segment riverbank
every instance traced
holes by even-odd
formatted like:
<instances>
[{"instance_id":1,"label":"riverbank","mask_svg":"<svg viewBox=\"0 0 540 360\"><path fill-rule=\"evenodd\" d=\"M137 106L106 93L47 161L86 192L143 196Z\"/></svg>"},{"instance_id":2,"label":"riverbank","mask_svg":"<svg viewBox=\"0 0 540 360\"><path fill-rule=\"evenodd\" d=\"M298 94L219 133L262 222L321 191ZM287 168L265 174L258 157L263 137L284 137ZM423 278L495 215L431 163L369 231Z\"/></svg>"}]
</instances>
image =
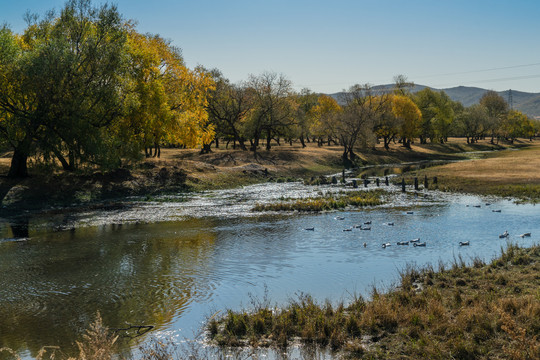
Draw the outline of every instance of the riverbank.
<instances>
[{"instance_id":1,"label":"riverbank","mask_svg":"<svg viewBox=\"0 0 540 360\"><path fill-rule=\"evenodd\" d=\"M142 197L150 200L155 196L170 193L189 192L216 189L223 189L270 181L282 182L339 172L343 169L341 159L342 150L340 146L319 147L311 142L305 149L295 142L291 145L274 146L270 151L253 152L227 149L215 149L209 154L200 154L198 150L163 149L160 158L149 158L136 165L108 172L92 171L81 173L68 173L57 170L51 174L45 175L38 165L30 166L30 178L13 180L0 176L1 213L7 216L20 211L37 211L54 207L74 207L87 206L98 203L119 201L131 197ZM380 146L357 153L359 157L357 161L358 165L370 165L391 164L427 160L458 160L466 158L469 152L497 150L506 149L501 145L492 145L487 142L467 145L463 139L452 139L448 144L439 144L413 145L411 150L402 147L395 143L388 152ZM7 174L10 159L7 153L0 158L0 173Z\"/></svg>"},{"instance_id":2,"label":"riverbank","mask_svg":"<svg viewBox=\"0 0 540 360\"><path fill-rule=\"evenodd\" d=\"M258 301L255 308L242 312L228 311L224 318L211 318L207 326L212 343L224 347L244 346L285 348L292 343L330 347L333 351L355 358L383 359L424 358L494 359L531 359L540 357L540 346L537 340L540 333L540 313L538 272L540 268L540 246L525 249L510 244L499 257L487 263L475 258L469 267L462 258L455 259L448 270L442 264L437 271L430 267L419 269L411 267L402 270L400 283L393 289L383 294L373 288L370 301L358 296L349 304L318 303L308 295L301 295L282 308L270 307L269 301Z\"/></svg>"}]
</instances>

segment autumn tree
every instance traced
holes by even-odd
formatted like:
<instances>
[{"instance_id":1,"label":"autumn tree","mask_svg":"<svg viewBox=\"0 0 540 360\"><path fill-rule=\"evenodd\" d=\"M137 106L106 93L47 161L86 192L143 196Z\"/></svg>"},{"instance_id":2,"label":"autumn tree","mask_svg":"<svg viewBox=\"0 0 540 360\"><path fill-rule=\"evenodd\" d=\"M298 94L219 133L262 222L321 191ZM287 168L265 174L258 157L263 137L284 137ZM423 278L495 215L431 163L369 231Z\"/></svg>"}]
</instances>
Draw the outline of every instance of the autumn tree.
<instances>
[{"instance_id":1,"label":"autumn tree","mask_svg":"<svg viewBox=\"0 0 540 360\"><path fill-rule=\"evenodd\" d=\"M508 111L508 105L504 98L494 91L490 90L485 93L480 99L479 103L486 108L487 113L488 117L488 127L487 129L491 136L491 143L494 144L494 138L497 134L502 122Z\"/></svg>"},{"instance_id":2,"label":"autumn tree","mask_svg":"<svg viewBox=\"0 0 540 360\"><path fill-rule=\"evenodd\" d=\"M410 149L411 142L418 134L419 126L422 116L421 112L413 101L409 97L402 95L395 95L391 97L392 113L398 121L400 125L400 131L399 133L403 146Z\"/></svg>"},{"instance_id":3,"label":"autumn tree","mask_svg":"<svg viewBox=\"0 0 540 360\"><path fill-rule=\"evenodd\" d=\"M534 125L532 121L526 115L519 111L515 110L510 110L507 114L503 119L501 123L500 131L502 136L509 142L513 143L516 138L521 137L531 138L534 134Z\"/></svg>"},{"instance_id":4,"label":"autumn tree","mask_svg":"<svg viewBox=\"0 0 540 360\"><path fill-rule=\"evenodd\" d=\"M300 141L303 147L306 147L306 138L309 142L310 130L315 119L314 109L318 103L319 95L314 93L308 89L304 88L299 94L295 94L294 97L296 104L296 113L294 116L295 119L293 132Z\"/></svg>"},{"instance_id":5,"label":"autumn tree","mask_svg":"<svg viewBox=\"0 0 540 360\"><path fill-rule=\"evenodd\" d=\"M248 116L254 105L252 93L244 83L235 84L231 84L229 80L224 77L218 69L211 72L216 85L215 89L210 92L207 108L211 122L215 124L216 130L219 134L229 139L233 139L235 148L237 142L242 150L247 150L245 144L246 138L244 132L244 127L247 120Z\"/></svg>"},{"instance_id":6,"label":"autumn tree","mask_svg":"<svg viewBox=\"0 0 540 360\"><path fill-rule=\"evenodd\" d=\"M358 145L367 146L374 137L372 130L374 117L382 110L384 103L379 101L371 86L367 85L354 85L342 94L342 100L344 104L337 126L336 133L344 150L342 157L344 163L347 167L351 166L356 157L353 149Z\"/></svg>"},{"instance_id":7,"label":"autumn tree","mask_svg":"<svg viewBox=\"0 0 540 360\"><path fill-rule=\"evenodd\" d=\"M459 106L453 101L449 97L444 91L436 92L429 88L425 88L415 94L412 98L422 113L422 119L420 124L419 137L422 144L427 143L427 138L432 141L445 142L450 134L455 117L454 109L458 110Z\"/></svg>"},{"instance_id":8,"label":"autumn tree","mask_svg":"<svg viewBox=\"0 0 540 360\"><path fill-rule=\"evenodd\" d=\"M487 126L488 120L488 116L487 111L485 107L479 104L474 104L467 108L457 117L456 122L458 130L460 135L465 136L467 143L473 143L478 141L478 140L483 134Z\"/></svg>"},{"instance_id":9,"label":"autumn tree","mask_svg":"<svg viewBox=\"0 0 540 360\"><path fill-rule=\"evenodd\" d=\"M375 100L381 103L377 112L373 117L373 130L378 139L382 137L385 150L389 150L390 142L398 136L401 130L402 124L402 119L395 116L391 109L393 108L392 101L394 95L388 94L381 94Z\"/></svg>"},{"instance_id":10,"label":"autumn tree","mask_svg":"<svg viewBox=\"0 0 540 360\"><path fill-rule=\"evenodd\" d=\"M294 121L293 116L295 112L295 105L291 96L292 92L292 86L290 81L283 75L271 72L266 72L258 76L251 75L248 82L249 91L253 97L254 104L253 108L250 112L250 118L246 125L246 130L250 137L252 151L256 151L262 137L266 135L266 149L271 150L271 140L285 133L286 129L292 125Z\"/></svg>"},{"instance_id":11,"label":"autumn tree","mask_svg":"<svg viewBox=\"0 0 540 360\"><path fill-rule=\"evenodd\" d=\"M2 134L11 145L14 151L9 176L18 177L27 175L27 158L36 150L43 151L45 158L55 156L66 170L72 170L80 163L86 162L103 163L116 159L115 144L105 137L104 129L122 115L122 76L125 72L123 52L126 39L126 29L123 20L114 6L104 5L98 8L92 7L89 0L72 0L67 3L57 18L52 12L39 22L37 16L27 16L29 24L22 36L13 35L9 30L3 28L0 70L0 106L2 117Z\"/></svg>"},{"instance_id":12,"label":"autumn tree","mask_svg":"<svg viewBox=\"0 0 540 360\"><path fill-rule=\"evenodd\" d=\"M127 132L128 136L136 137L141 141L147 156L152 155L148 149L154 148L153 156L159 157L162 143L179 144L188 147L193 147L210 143L214 135L214 126L209 123L206 108L208 104L208 94L214 87L214 81L204 68L188 69L185 65L179 49L173 46L166 40L157 35L141 35L133 29L129 33L129 48L130 68L128 113L125 119L125 124L119 130L132 129L135 133Z\"/></svg>"},{"instance_id":13,"label":"autumn tree","mask_svg":"<svg viewBox=\"0 0 540 360\"><path fill-rule=\"evenodd\" d=\"M317 104L311 109L311 115L313 119L310 128L310 133L318 139L318 145L322 146L325 139L328 141L329 146L333 138L338 138L338 129L339 119L342 109L335 99L327 95L320 95L317 100Z\"/></svg>"}]
</instances>

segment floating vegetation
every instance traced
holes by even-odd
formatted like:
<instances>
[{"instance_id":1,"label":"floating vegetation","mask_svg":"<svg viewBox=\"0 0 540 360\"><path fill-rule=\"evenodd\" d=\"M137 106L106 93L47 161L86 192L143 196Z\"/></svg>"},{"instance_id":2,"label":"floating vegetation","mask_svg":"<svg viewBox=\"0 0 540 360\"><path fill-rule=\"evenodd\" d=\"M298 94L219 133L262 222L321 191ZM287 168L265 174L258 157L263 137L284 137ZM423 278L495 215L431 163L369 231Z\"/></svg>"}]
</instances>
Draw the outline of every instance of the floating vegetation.
<instances>
[{"instance_id":1,"label":"floating vegetation","mask_svg":"<svg viewBox=\"0 0 540 360\"><path fill-rule=\"evenodd\" d=\"M252 211L293 211L316 212L340 209L350 206L355 207L374 206L383 204L382 195L386 192L378 189L369 191L358 191L342 192L335 194L328 194L317 198L299 199L291 201L284 201L275 203L263 204L257 204Z\"/></svg>"}]
</instances>

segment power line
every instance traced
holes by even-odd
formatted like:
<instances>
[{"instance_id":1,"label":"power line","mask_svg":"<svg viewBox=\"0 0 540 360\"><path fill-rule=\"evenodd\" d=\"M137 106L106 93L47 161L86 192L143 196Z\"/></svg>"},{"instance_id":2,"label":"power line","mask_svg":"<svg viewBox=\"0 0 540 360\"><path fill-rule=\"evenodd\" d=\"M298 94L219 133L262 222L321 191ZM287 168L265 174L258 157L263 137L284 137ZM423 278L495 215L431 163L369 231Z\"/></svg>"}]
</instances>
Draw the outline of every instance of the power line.
<instances>
[{"instance_id":1,"label":"power line","mask_svg":"<svg viewBox=\"0 0 540 360\"><path fill-rule=\"evenodd\" d=\"M533 63L531 64L525 64L509 66L492 68L484 69L471 70L467 71L459 72L445 73L428 75L418 76L414 78L425 78L441 76L447 76L458 75L476 73L493 71L500 70L519 68L527 67L536 66L540 65L540 63Z\"/></svg>"}]
</instances>

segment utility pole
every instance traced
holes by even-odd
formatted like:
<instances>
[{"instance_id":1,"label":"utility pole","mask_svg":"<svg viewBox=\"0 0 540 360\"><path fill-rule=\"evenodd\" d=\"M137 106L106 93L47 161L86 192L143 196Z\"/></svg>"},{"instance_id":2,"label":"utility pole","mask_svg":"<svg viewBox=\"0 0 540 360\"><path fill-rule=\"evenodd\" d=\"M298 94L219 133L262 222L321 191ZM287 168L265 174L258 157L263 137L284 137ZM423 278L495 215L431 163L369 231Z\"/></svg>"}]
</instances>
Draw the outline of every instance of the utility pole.
<instances>
[{"instance_id":1,"label":"utility pole","mask_svg":"<svg viewBox=\"0 0 540 360\"><path fill-rule=\"evenodd\" d=\"M513 110L513 102L512 91L513 90L509 89L508 96L508 102L510 106L510 109Z\"/></svg>"}]
</instances>

